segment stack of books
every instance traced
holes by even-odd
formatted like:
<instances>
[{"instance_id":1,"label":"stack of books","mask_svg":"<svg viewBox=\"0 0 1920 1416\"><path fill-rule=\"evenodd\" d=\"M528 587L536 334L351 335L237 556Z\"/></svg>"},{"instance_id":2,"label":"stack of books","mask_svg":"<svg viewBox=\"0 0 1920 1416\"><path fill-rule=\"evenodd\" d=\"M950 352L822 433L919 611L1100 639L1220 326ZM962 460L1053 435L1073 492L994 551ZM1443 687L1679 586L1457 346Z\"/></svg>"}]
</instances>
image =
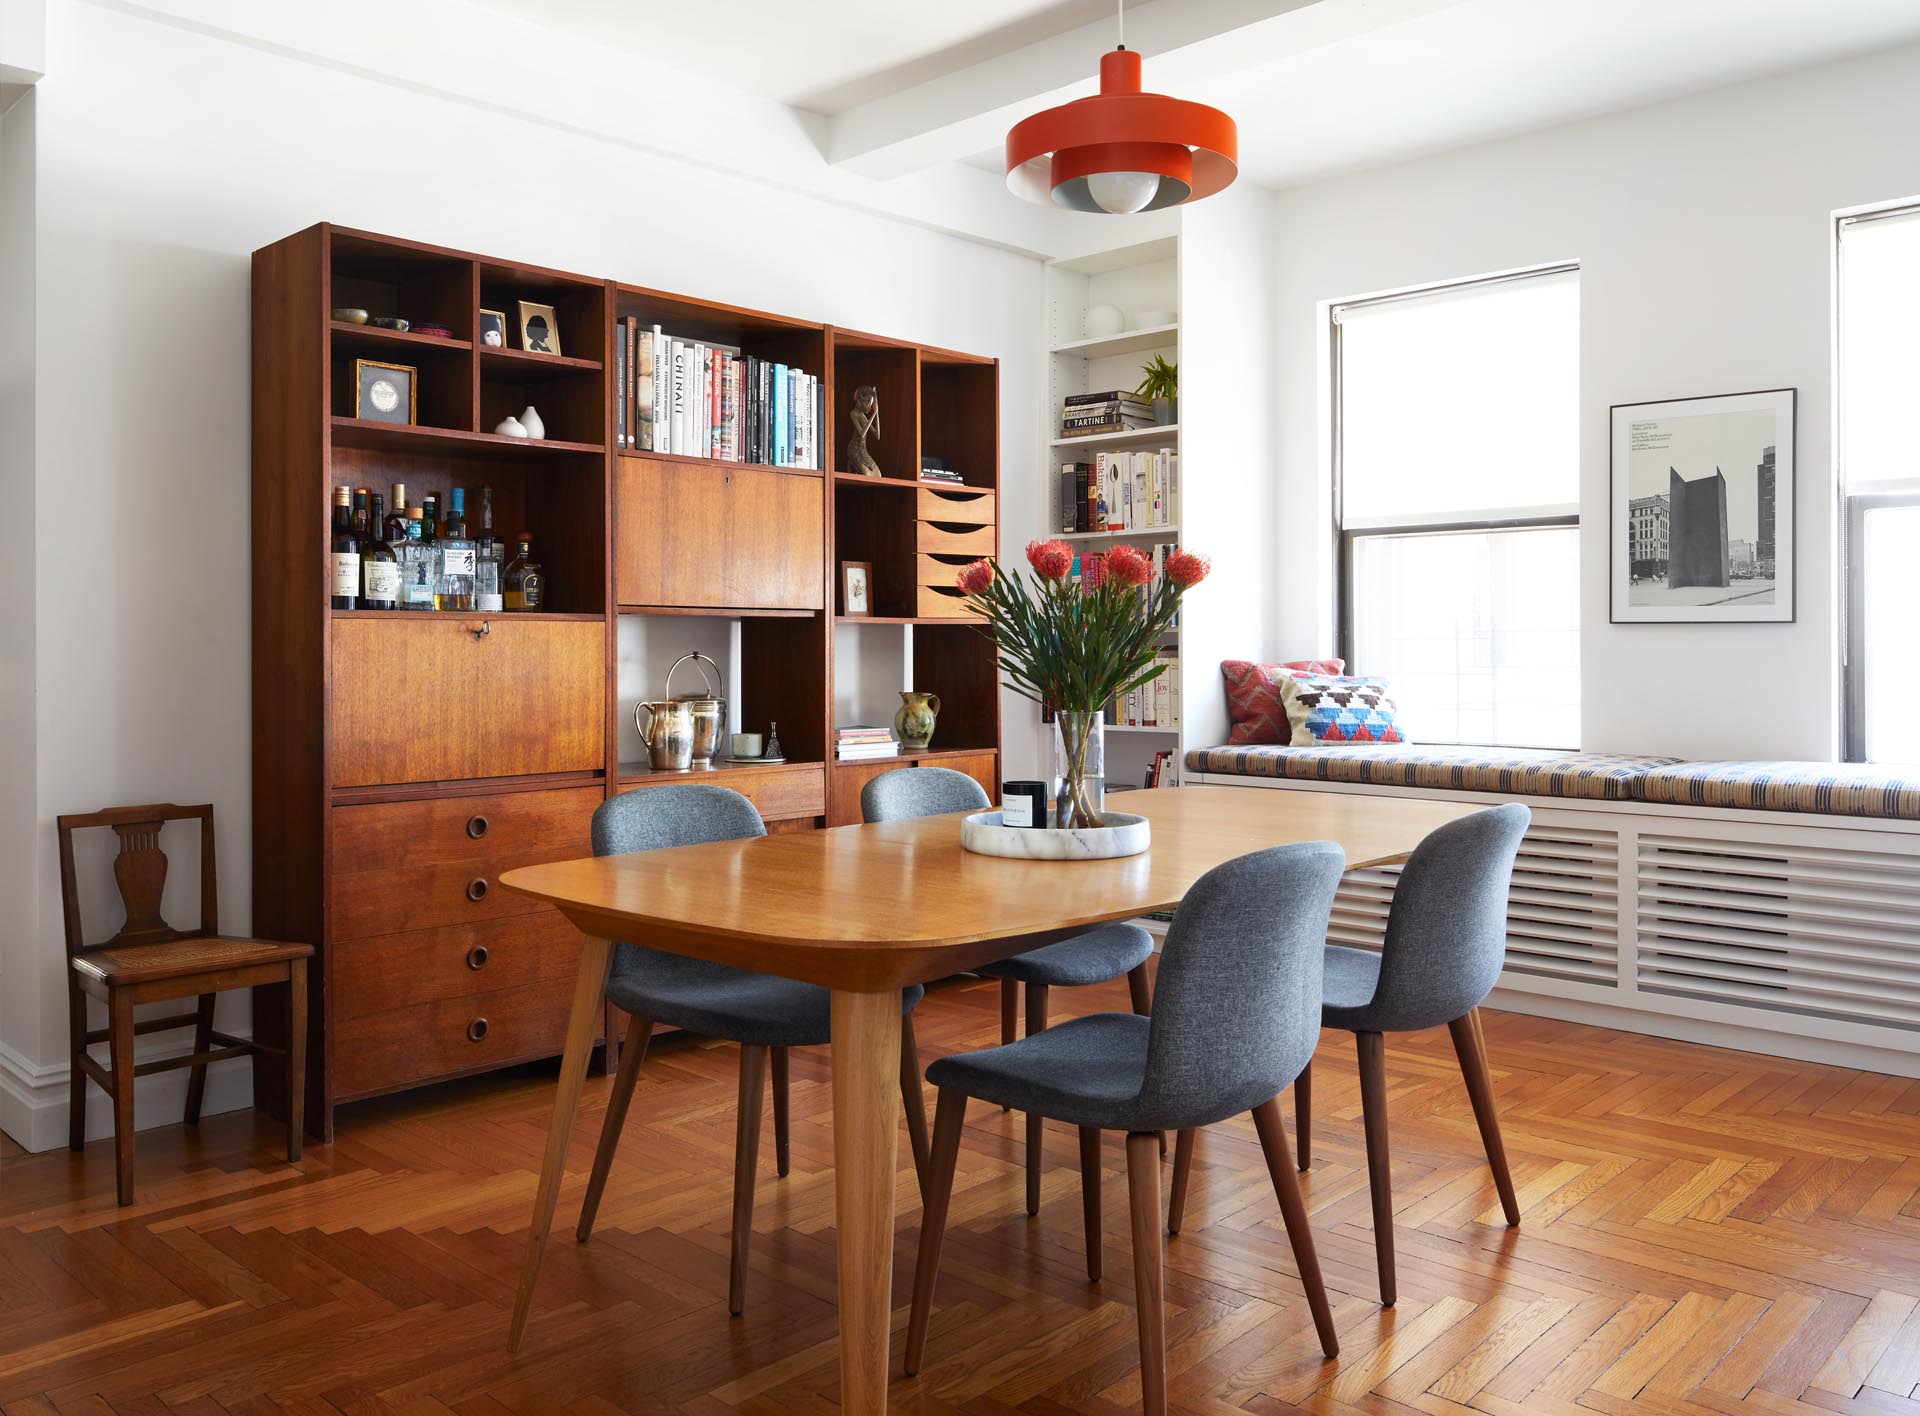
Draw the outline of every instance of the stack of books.
<instances>
[{"instance_id":1,"label":"stack of books","mask_svg":"<svg viewBox=\"0 0 1920 1416\"><path fill-rule=\"evenodd\" d=\"M740 463L822 469L826 414L821 380L801 369L743 354L737 347L683 340L625 316L616 325L616 445L623 450L674 454Z\"/></svg>"},{"instance_id":2,"label":"stack of books","mask_svg":"<svg viewBox=\"0 0 1920 1416\"><path fill-rule=\"evenodd\" d=\"M896 756L899 752L899 745L886 726L854 725L838 729L836 735L836 759L843 761L863 760Z\"/></svg>"},{"instance_id":3,"label":"stack of books","mask_svg":"<svg viewBox=\"0 0 1920 1416\"><path fill-rule=\"evenodd\" d=\"M941 459L928 457L923 459L920 478L924 482L931 482L957 486L964 485L963 474Z\"/></svg>"},{"instance_id":4,"label":"stack of books","mask_svg":"<svg viewBox=\"0 0 1920 1416\"><path fill-rule=\"evenodd\" d=\"M1069 395L1062 402L1061 437L1074 437L1117 432L1154 426L1152 404L1126 390L1112 390L1092 393Z\"/></svg>"}]
</instances>

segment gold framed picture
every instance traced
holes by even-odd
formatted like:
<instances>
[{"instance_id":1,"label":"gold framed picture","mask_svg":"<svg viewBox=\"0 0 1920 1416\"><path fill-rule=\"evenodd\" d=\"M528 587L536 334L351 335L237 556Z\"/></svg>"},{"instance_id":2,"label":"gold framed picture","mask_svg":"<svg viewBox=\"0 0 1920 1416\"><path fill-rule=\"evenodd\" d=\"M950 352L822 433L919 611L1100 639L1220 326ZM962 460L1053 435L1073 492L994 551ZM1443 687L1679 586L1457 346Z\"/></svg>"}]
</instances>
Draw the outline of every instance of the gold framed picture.
<instances>
[{"instance_id":1,"label":"gold framed picture","mask_svg":"<svg viewBox=\"0 0 1920 1416\"><path fill-rule=\"evenodd\" d=\"M870 562L842 561L840 565L842 586L842 615L852 617L872 617L872 566Z\"/></svg>"},{"instance_id":2,"label":"gold framed picture","mask_svg":"<svg viewBox=\"0 0 1920 1416\"><path fill-rule=\"evenodd\" d=\"M562 354L561 342L556 313L552 305L520 300L518 304L520 325L521 347L523 351L558 356Z\"/></svg>"},{"instance_id":3,"label":"gold framed picture","mask_svg":"<svg viewBox=\"0 0 1920 1416\"><path fill-rule=\"evenodd\" d=\"M506 316L504 311L481 308L479 312L479 341L482 346L488 348L506 348Z\"/></svg>"},{"instance_id":4,"label":"gold framed picture","mask_svg":"<svg viewBox=\"0 0 1920 1416\"><path fill-rule=\"evenodd\" d=\"M365 359L356 359L354 416L359 419L397 424L412 424L416 422L417 392L417 367Z\"/></svg>"}]
</instances>

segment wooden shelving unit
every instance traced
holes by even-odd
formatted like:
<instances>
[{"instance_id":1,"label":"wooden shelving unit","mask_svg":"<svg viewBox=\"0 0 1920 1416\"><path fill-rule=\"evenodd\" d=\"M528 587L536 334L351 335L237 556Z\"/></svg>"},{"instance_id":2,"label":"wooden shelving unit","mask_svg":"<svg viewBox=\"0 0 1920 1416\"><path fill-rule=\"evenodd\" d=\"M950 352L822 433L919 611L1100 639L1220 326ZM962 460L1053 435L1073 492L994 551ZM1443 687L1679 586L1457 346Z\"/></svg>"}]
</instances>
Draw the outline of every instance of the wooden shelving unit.
<instances>
[{"instance_id":1,"label":"wooden shelving unit","mask_svg":"<svg viewBox=\"0 0 1920 1416\"><path fill-rule=\"evenodd\" d=\"M876 772L933 761L968 771L997 792L1000 724L992 646L963 621L918 614L923 453L966 465L968 535L990 548L997 532L997 361L708 300L322 224L255 252L253 267L253 733L255 926L260 935L312 942L307 1117L323 1139L345 1102L558 1053L563 1037L578 938L558 915L494 887L507 868L586 853L590 813L611 794L704 779L747 794L775 831L857 820L859 787ZM404 481L411 503L455 487L492 490L497 535L529 532L549 578L546 612L511 614L332 611L327 596L330 489L341 483L384 491ZM825 471L733 463L617 447L615 324L621 317L814 372L826 391ZM692 641L726 664L732 730L779 731L787 761L657 773L633 757L631 703L662 696L667 665ZM946 705L933 749L877 764L832 761L836 677L853 692L837 628L861 622L898 639L901 686L937 691ZM416 422L390 425L353 416L354 360L360 357L416 368ZM833 474L854 386L880 389L882 481ZM891 618L860 622L836 617L840 559L870 560ZM517 348L520 300L554 306L562 354ZM343 305L448 326L450 338L332 320ZM550 436L537 440L499 436L492 427L533 403ZM481 309L505 313L509 347L478 342ZM256 1070L256 1093L271 1110L285 1102L272 1066ZM284 1010L269 1003L255 1014L265 1041Z\"/></svg>"}]
</instances>

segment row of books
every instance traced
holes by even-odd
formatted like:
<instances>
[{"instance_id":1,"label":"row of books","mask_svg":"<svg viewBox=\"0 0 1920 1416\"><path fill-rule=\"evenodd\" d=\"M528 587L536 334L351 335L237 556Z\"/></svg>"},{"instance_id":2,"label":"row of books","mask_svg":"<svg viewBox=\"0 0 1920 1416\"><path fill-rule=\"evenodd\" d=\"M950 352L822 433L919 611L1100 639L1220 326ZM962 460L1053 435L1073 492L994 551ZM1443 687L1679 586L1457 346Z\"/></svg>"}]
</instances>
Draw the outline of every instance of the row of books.
<instances>
[{"instance_id":1,"label":"row of books","mask_svg":"<svg viewBox=\"0 0 1920 1416\"><path fill-rule=\"evenodd\" d=\"M1151 403L1126 389L1069 395L1063 399L1061 415L1061 436L1065 438L1126 431L1154 426L1155 422Z\"/></svg>"},{"instance_id":2,"label":"row of books","mask_svg":"<svg viewBox=\"0 0 1920 1416\"><path fill-rule=\"evenodd\" d=\"M1084 593L1091 593L1105 583L1108 554L1104 552L1085 551L1076 554L1070 575ZM1152 567L1151 578L1138 591L1143 603L1150 603L1158 594L1165 578L1167 559L1179 548L1176 542L1162 542L1147 548ZM1178 612L1168 628L1178 627Z\"/></svg>"},{"instance_id":3,"label":"row of books","mask_svg":"<svg viewBox=\"0 0 1920 1416\"><path fill-rule=\"evenodd\" d=\"M865 760L897 756L901 748L887 727L869 725L852 725L836 730L836 759L842 761Z\"/></svg>"},{"instance_id":4,"label":"row of books","mask_svg":"<svg viewBox=\"0 0 1920 1416\"><path fill-rule=\"evenodd\" d=\"M1166 666L1164 672L1151 682L1129 691L1116 702L1109 718L1110 723L1139 727L1178 728L1180 720L1179 656L1176 648L1169 647L1156 652L1154 662Z\"/></svg>"},{"instance_id":5,"label":"row of books","mask_svg":"<svg viewBox=\"0 0 1920 1416\"><path fill-rule=\"evenodd\" d=\"M1159 788L1173 788L1179 786L1178 765L1178 754L1172 750L1161 750L1156 752L1146 775L1145 786L1150 789Z\"/></svg>"},{"instance_id":6,"label":"row of books","mask_svg":"<svg viewBox=\"0 0 1920 1416\"><path fill-rule=\"evenodd\" d=\"M680 339L628 316L618 322L615 343L617 401L616 440L618 448L764 465L824 469L826 418L823 386L817 377L799 368L743 354L737 347Z\"/></svg>"},{"instance_id":7,"label":"row of books","mask_svg":"<svg viewBox=\"0 0 1920 1416\"><path fill-rule=\"evenodd\" d=\"M1093 459L1061 463L1058 474L1058 530L1063 533L1130 531L1172 527L1178 524L1179 482L1179 455L1170 448L1144 451L1098 453Z\"/></svg>"}]
</instances>

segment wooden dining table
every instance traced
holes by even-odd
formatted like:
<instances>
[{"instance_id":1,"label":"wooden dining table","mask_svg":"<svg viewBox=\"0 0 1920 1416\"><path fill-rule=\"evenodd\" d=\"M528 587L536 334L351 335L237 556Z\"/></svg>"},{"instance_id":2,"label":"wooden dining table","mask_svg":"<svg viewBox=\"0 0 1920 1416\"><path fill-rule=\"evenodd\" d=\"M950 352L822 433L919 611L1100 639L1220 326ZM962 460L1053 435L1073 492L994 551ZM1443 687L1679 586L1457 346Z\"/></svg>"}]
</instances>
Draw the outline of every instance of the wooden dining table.
<instances>
[{"instance_id":1,"label":"wooden dining table","mask_svg":"<svg viewBox=\"0 0 1920 1416\"><path fill-rule=\"evenodd\" d=\"M901 989L973 969L1108 922L1174 908L1202 875L1223 862L1269 846L1328 839L1344 847L1349 869L1401 861L1429 831L1474 809L1456 803L1316 792L1187 787L1128 793L1123 806L1152 820L1152 848L1136 857L1096 861L1030 861L970 854L959 844L959 818L953 815L754 838L524 867L500 876L503 887L554 905L586 935L509 1341L519 1348L562 1180L565 1157L604 1001L615 940L820 984L830 990L841 1409L864 1415L887 1410Z\"/></svg>"}]
</instances>

